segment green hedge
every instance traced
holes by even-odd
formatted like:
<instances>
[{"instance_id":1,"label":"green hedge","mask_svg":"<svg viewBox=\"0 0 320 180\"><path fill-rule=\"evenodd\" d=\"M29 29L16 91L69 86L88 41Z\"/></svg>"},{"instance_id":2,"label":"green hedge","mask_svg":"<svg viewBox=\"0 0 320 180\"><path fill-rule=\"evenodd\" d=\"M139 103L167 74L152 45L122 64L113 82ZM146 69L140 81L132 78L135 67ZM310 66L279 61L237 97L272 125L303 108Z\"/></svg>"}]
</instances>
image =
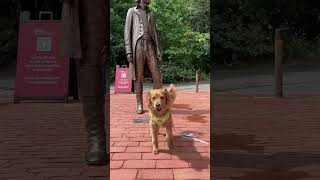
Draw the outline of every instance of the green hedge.
<instances>
[{"instance_id":1,"label":"green hedge","mask_svg":"<svg viewBox=\"0 0 320 180\"><path fill-rule=\"evenodd\" d=\"M287 57L292 58L296 58L303 59L308 62L309 61L320 61L320 36L312 40L307 40L304 35L300 35L296 33L290 36L285 40Z\"/></svg>"},{"instance_id":2,"label":"green hedge","mask_svg":"<svg viewBox=\"0 0 320 180\"><path fill-rule=\"evenodd\" d=\"M161 65L160 64L160 68L163 80L163 83L177 83L181 82L194 81L195 77L195 70L182 66L178 66L171 63L165 63Z\"/></svg>"},{"instance_id":3,"label":"green hedge","mask_svg":"<svg viewBox=\"0 0 320 180\"><path fill-rule=\"evenodd\" d=\"M0 13L0 65L16 60L17 49L18 45L18 23L19 11L18 4L17 0L2 0L0 3L1 10Z\"/></svg>"}]
</instances>

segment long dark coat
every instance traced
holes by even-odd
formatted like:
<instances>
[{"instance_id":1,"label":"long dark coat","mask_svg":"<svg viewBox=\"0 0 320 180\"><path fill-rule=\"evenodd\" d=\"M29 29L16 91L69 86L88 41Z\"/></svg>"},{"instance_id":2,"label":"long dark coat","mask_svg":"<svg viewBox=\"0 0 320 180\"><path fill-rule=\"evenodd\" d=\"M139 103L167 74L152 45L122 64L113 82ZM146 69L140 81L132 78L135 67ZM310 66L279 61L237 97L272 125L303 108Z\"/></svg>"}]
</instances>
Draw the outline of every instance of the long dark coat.
<instances>
[{"instance_id":1,"label":"long dark coat","mask_svg":"<svg viewBox=\"0 0 320 180\"><path fill-rule=\"evenodd\" d=\"M143 27L142 20L138 11L138 7L134 7L129 9L127 13L125 26L124 35L126 54L132 54L133 59L133 63L129 63L129 79L132 80L136 80L135 67L135 53L137 41L143 36ZM156 54L158 59L162 57L162 56L160 48L158 35L157 33L155 19L153 14L149 11L148 12L148 23L149 33L151 37L155 47L155 52Z\"/></svg>"}]
</instances>

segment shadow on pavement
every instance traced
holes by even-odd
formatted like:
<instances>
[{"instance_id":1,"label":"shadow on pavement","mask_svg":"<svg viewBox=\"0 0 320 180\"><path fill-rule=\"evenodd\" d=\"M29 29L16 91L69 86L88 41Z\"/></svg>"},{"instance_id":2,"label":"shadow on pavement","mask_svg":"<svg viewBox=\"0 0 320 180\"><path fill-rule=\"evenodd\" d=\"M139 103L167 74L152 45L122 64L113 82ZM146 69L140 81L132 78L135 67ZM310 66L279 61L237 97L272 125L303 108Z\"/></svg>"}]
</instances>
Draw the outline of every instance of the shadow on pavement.
<instances>
[{"instance_id":1,"label":"shadow on pavement","mask_svg":"<svg viewBox=\"0 0 320 180\"><path fill-rule=\"evenodd\" d=\"M296 168L301 168L307 166L320 164L320 154L305 153L287 152L281 152L270 155L263 154L265 148L261 145L255 145L256 141L253 135L246 135L226 134L221 135L214 135L214 155L213 153L214 159L213 166L216 167L241 168L251 169L259 171L248 171L245 175L232 179L241 180L295 180L303 178L309 178L313 176L301 170L290 170ZM238 153L232 153L222 152L225 150L244 150L252 154Z\"/></svg>"},{"instance_id":2,"label":"shadow on pavement","mask_svg":"<svg viewBox=\"0 0 320 180\"><path fill-rule=\"evenodd\" d=\"M253 135L246 135L226 134L218 135L216 134L212 134L214 141L214 150L245 150L249 152L250 153L263 153L264 149L265 148L261 145L256 145L254 144L258 143L255 139Z\"/></svg>"},{"instance_id":3,"label":"shadow on pavement","mask_svg":"<svg viewBox=\"0 0 320 180\"><path fill-rule=\"evenodd\" d=\"M185 161L185 162L189 163L191 168L197 171L200 171L204 169L209 169L210 167L210 158L201 155L201 153L197 151L197 149L195 146L195 141L182 138L179 134L174 136L175 142L175 146L173 150L159 150L163 153L172 154L173 158ZM181 132L181 134L187 133L191 133L189 132ZM192 132L198 134L202 134L199 132Z\"/></svg>"},{"instance_id":4,"label":"shadow on pavement","mask_svg":"<svg viewBox=\"0 0 320 180\"><path fill-rule=\"evenodd\" d=\"M208 117L203 115L204 114L210 114L210 110L192 110L192 109L191 105L187 104L174 104L173 106L174 110L174 114L178 114L189 115L186 117L189 122L194 122L203 123L203 124L208 122Z\"/></svg>"},{"instance_id":5,"label":"shadow on pavement","mask_svg":"<svg viewBox=\"0 0 320 180\"><path fill-rule=\"evenodd\" d=\"M173 104L173 106L172 107L176 109L183 109L192 110L192 108L190 104L175 104L177 103Z\"/></svg>"}]
</instances>

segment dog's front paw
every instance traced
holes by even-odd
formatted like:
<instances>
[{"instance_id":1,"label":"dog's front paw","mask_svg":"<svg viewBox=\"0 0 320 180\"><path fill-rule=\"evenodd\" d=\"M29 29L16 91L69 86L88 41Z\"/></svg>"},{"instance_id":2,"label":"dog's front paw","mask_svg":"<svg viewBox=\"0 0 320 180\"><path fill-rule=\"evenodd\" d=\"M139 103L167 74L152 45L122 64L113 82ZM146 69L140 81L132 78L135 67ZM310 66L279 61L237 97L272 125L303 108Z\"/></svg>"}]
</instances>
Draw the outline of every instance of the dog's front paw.
<instances>
[{"instance_id":1,"label":"dog's front paw","mask_svg":"<svg viewBox=\"0 0 320 180\"><path fill-rule=\"evenodd\" d=\"M154 148L153 151L153 153L154 155L159 154L159 149Z\"/></svg>"}]
</instances>

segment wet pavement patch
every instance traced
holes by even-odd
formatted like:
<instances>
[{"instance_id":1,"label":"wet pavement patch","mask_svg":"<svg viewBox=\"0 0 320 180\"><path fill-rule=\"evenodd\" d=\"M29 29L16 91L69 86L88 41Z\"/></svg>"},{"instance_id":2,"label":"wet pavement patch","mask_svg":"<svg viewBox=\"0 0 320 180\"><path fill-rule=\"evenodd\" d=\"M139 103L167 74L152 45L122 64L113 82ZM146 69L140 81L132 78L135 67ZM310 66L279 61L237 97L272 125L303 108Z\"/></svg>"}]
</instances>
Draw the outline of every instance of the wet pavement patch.
<instances>
[{"instance_id":1,"label":"wet pavement patch","mask_svg":"<svg viewBox=\"0 0 320 180\"><path fill-rule=\"evenodd\" d=\"M142 124L149 124L149 119L134 119L133 122L133 124L139 124L137 125Z\"/></svg>"}]
</instances>

